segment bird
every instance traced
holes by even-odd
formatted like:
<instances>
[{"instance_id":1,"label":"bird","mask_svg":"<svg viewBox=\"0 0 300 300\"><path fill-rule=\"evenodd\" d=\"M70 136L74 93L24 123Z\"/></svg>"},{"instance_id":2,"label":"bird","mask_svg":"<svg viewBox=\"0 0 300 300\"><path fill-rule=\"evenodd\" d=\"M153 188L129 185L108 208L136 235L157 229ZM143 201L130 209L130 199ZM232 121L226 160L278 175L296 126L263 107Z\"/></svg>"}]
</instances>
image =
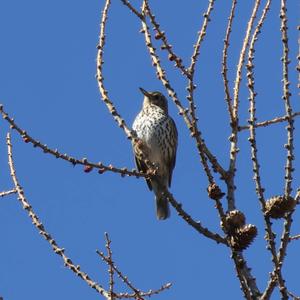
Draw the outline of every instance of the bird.
<instances>
[{"instance_id":1,"label":"bird","mask_svg":"<svg viewBox=\"0 0 300 300\"><path fill-rule=\"evenodd\" d=\"M141 143L133 144L133 149L135 157L135 161L137 168L140 172L147 172L149 168L145 162L145 158L147 159L157 167L157 172L153 177L145 179L150 190L154 191L156 206L156 214L158 220L165 220L170 216L170 212L168 200L164 194L165 189L171 186L172 176L176 161L176 156L178 141L178 132L174 120L169 116L168 109L168 103L166 97L161 93L157 91L149 92L141 88L139 88L144 96L142 108L136 117L133 123L132 128L136 134L137 138ZM143 155L141 156L141 151Z\"/></svg>"}]
</instances>

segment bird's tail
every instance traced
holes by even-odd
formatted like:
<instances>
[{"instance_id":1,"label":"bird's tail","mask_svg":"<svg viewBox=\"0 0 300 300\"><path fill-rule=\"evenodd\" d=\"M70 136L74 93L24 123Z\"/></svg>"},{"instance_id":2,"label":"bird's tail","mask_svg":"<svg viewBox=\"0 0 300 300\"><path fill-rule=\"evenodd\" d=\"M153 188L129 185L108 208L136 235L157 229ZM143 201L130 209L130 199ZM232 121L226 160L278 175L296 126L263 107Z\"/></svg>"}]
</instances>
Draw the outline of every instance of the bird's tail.
<instances>
[{"instance_id":1,"label":"bird's tail","mask_svg":"<svg viewBox=\"0 0 300 300\"><path fill-rule=\"evenodd\" d=\"M163 220L167 219L170 215L170 212L168 200L164 193L166 186L165 178L157 176L156 178L151 180L151 185L153 189L155 196L156 207L156 211L157 219L159 220Z\"/></svg>"},{"instance_id":2,"label":"bird's tail","mask_svg":"<svg viewBox=\"0 0 300 300\"><path fill-rule=\"evenodd\" d=\"M161 195L159 196L156 195L155 199L156 203L156 209L157 219L159 220L163 220L167 219L170 215L169 203L168 202L167 198L162 197Z\"/></svg>"}]
</instances>

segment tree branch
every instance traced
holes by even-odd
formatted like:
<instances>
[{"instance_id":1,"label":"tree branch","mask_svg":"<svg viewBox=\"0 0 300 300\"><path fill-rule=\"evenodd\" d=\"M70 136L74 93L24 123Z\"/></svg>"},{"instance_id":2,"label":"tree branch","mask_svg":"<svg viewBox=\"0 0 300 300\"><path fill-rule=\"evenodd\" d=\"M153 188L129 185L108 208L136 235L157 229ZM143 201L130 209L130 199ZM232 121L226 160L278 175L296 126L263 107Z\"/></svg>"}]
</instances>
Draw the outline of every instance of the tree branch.
<instances>
[{"instance_id":1,"label":"tree branch","mask_svg":"<svg viewBox=\"0 0 300 300\"><path fill-rule=\"evenodd\" d=\"M67 161L73 165L81 165L91 168L89 169L85 169L86 172L90 171L93 168L98 169L99 174L102 174L107 171L116 173L122 176L148 177L150 177L152 173L151 169L148 175L144 173L139 172L134 169L130 171L126 168L118 168L111 165L105 165L101 162L97 163L88 161L87 158L78 159L74 157L67 154L63 154L56 149L51 149L45 144L44 144L30 136L27 132L19 127L14 120L14 119L9 116L4 110L2 105L0 105L0 112L5 120L10 124L11 129L16 130L23 139L25 143L30 143L36 148L42 149L44 153L48 153L57 158Z\"/></svg>"},{"instance_id":2,"label":"tree branch","mask_svg":"<svg viewBox=\"0 0 300 300\"><path fill-rule=\"evenodd\" d=\"M98 48L97 59L97 76L96 76L100 93L101 93L102 99L107 107L110 113L120 128L122 128L129 140L131 140L136 137L134 133L126 124L124 120L118 112L112 101L108 96L108 92L105 88L104 84L103 69L102 67L104 63L103 57L105 42L105 37L106 37L105 33L107 18L107 16L111 1L110 0L106 0L103 12L102 13L102 17L100 25L100 31Z\"/></svg>"},{"instance_id":3,"label":"tree branch","mask_svg":"<svg viewBox=\"0 0 300 300\"><path fill-rule=\"evenodd\" d=\"M269 126L270 125L280 123L288 120L289 116L285 115L287 116L277 117L273 119L260 122L254 124L254 128L265 127ZM238 130L241 131L249 129L250 127L249 125L245 125L243 126L239 126ZM294 118L298 116L300 116L300 112L296 112L292 114L291 117Z\"/></svg>"},{"instance_id":4,"label":"tree branch","mask_svg":"<svg viewBox=\"0 0 300 300\"><path fill-rule=\"evenodd\" d=\"M248 55L247 71L248 85L250 96L249 98L250 106L249 110L250 114L249 124L250 128L250 135L249 140L251 147L251 159L253 163L254 180L256 185L256 192L258 196L261 206L262 213L264 217L265 225L266 236L265 238L268 244L267 248L271 253L272 257L272 261L274 265L275 274L278 282L283 299L287 299L287 296L285 284L281 271L281 266L278 260L276 251L275 236L272 229L272 224L270 220L270 217L265 214L266 209L265 204L264 189L262 186L260 172L260 165L258 161L258 156L257 154L258 150L256 138L256 131L254 126L256 122L256 97L254 75L253 68L254 70L254 61L255 45L258 40L259 33L260 33L268 12L270 8L271 0L268 0L264 8L260 19L256 27L252 36L249 48Z\"/></svg>"},{"instance_id":5,"label":"tree branch","mask_svg":"<svg viewBox=\"0 0 300 300\"><path fill-rule=\"evenodd\" d=\"M227 195L228 205L228 210L235 210L235 199L234 195L235 187L234 179L236 170L236 164L237 154L239 150L237 146L238 140L238 132L239 120L238 116L239 106L239 96L240 86L242 78L242 68L244 64L245 58L246 50L248 46L250 38L250 34L252 30L254 21L260 4L260 0L256 0L253 8L251 16L249 20L242 48L240 52L239 62L238 63L235 82L234 90L233 107L233 114L234 122L232 125L232 132L230 138L231 145L230 150L230 156L229 171L228 169L229 176L227 181L228 191Z\"/></svg>"},{"instance_id":6,"label":"tree branch","mask_svg":"<svg viewBox=\"0 0 300 300\"><path fill-rule=\"evenodd\" d=\"M222 75L224 84L225 98L227 105L228 112L229 112L231 128L232 127L234 126L234 119L232 107L232 99L231 97L228 82L229 84L227 73L228 69L227 62L227 56L228 50L230 43L229 44L230 39L230 35L232 30L232 26L237 0L233 0L229 18L228 17L228 22L225 36L224 43L222 59Z\"/></svg>"},{"instance_id":7,"label":"tree branch","mask_svg":"<svg viewBox=\"0 0 300 300\"><path fill-rule=\"evenodd\" d=\"M181 72L184 75L188 78L190 78L190 73L184 65L183 66L182 60L172 49L172 45L168 43L167 37L164 31L160 29L160 26L156 20L155 16L152 12L148 1L145 1L145 5L147 14L148 15L156 33L155 38L157 40L161 40L163 44L161 47L162 50L166 50L169 53L168 58L170 61L174 61L175 62L174 66L178 68Z\"/></svg>"},{"instance_id":8,"label":"tree branch","mask_svg":"<svg viewBox=\"0 0 300 300\"><path fill-rule=\"evenodd\" d=\"M191 57L191 61L189 69L190 76L188 79L188 84L187 88L188 94L187 99L189 102L189 111L191 118L192 132L199 132L197 124L198 119L196 115L196 107L194 97L194 90L196 89L196 85L194 83L195 68L200 54L200 48L206 34L206 30L209 22L210 22L210 16L214 6L214 0L209 0L208 8L207 9L206 13L203 14L204 20L201 29L198 33L198 37L196 43L194 47L194 51ZM212 183L211 180L210 183Z\"/></svg>"},{"instance_id":9,"label":"tree branch","mask_svg":"<svg viewBox=\"0 0 300 300\"><path fill-rule=\"evenodd\" d=\"M288 123L287 130L287 144L284 146L287 150L287 154L285 170L286 170L285 179L285 184L284 193L286 198L290 197L292 190L292 174L294 170L293 166L294 154L294 121L292 117L293 113L290 101L291 92L290 94L289 89L288 66L290 61L288 56L289 52L287 29L287 15L286 0L281 0L281 7L280 11L281 27L280 29L282 34L281 38L283 46L283 55L282 59L283 71L283 98L285 105L287 119ZM281 243L277 254L277 258L280 264L280 267L282 267L287 250L288 243L290 242L290 231L292 223L292 218L294 209L286 215L285 219L283 232L280 239ZM284 296L287 292L286 286L280 286L280 291L283 295L283 299L288 299L288 296ZM274 283L269 283L266 291L274 289ZM276 273L277 269L274 269L272 273ZM298 192L296 196L297 198Z\"/></svg>"},{"instance_id":10,"label":"tree branch","mask_svg":"<svg viewBox=\"0 0 300 300\"><path fill-rule=\"evenodd\" d=\"M182 204L177 202L171 193L166 189L165 189L164 193L173 207L175 208L179 216L181 216L184 221L193 227L196 231L205 236L213 240L219 244L220 243L226 245L228 245L226 239L220 236L219 234L211 232L210 230L205 227L203 227L199 221L195 221L188 213L183 210L182 205Z\"/></svg>"},{"instance_id":11,"label":"tree branch","mask_svg":"<svg viewBox=\"0 0 300 300\"><path fill-rule=\"evenodd\" d=\"M12 194L16 194L17 192L17 190L15 189L11 189L13 190L9 190L0 192L0 197L4 197Z\"/></svg>"},{"instance_id":12,"label":"tree branch","mask_svg":"<svg viewBox=\"0 0 300 300\"><path fill-rule=\"evenodd\" d=\"M50 245L52 248L53 252L60 256L63 260L66 267L68 268L79 277L100 294L106 298L108 298L108 293L102 286L91 279L88 274L80 270L80 266L74 264L70 258L65 255L65 249L58 246L55 240L45 228L36 214L25 196L24 191L19 182L17 178L16 172L13 160L12 147L10 135L8 132L7 136L8 158L8 162L12 179L16 190L18 195L18 199L28 214L33 224L38 231Z\"/></svg>"},{"instance_id":13,"label":"tree branch","mask_svg":"<svg viewBox=\"0 0 300 300\"><path fill-rule=\"evenodd\" d=\"M172 284L168 283L164 285L160 288L156 290L151 290L147 292L144 292L140 290L133 286L133 285L130 281L127 276L123 275L123 274L112 260L112 254L110 246L111 242L107 233L105 233L106 243L106 248L109 256L105 256L103 252L96 250L96 253L100 256L102 260L106 262L109 267L110 281L111 283L111 279L113 282L112 275L115 271L118 276L128 288L134 292L133 294L125 293L115 293L111 290L111 296L110 300L112 300L115 298L133 298L139 300L144 300L143 296L144 297L150 297L163 291L170 288Z\"/></svg>"}]
</instances>

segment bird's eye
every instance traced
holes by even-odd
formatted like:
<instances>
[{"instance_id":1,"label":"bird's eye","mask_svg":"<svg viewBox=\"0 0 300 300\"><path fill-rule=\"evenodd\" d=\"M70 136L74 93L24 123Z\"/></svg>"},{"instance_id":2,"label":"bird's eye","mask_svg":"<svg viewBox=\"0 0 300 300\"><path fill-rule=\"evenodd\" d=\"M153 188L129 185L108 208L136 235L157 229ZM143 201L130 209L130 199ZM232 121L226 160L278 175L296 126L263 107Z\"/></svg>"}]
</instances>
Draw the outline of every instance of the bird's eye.
<instances>
[{"instance_id":1,"label":"bird's eye","mask_svg":"<svg viewBox=\"0 0 300 300\"><path fill-rule=\"evenodd\" d=\"M160 98L158 97L160 96L156 95L155 94L154 99L158 100Z\"/></svg>"}]
</instances>

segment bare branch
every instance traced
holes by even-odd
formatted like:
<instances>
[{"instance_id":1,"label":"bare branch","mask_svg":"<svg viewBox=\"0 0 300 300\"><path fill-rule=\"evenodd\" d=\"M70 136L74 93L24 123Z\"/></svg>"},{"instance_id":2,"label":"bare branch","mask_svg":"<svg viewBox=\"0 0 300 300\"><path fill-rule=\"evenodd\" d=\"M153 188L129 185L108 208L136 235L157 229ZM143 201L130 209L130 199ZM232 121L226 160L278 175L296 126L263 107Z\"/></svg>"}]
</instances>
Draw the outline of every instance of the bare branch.
<instances>
[{"instance_id":1,"label":"bare branch","mask_svg":"<svg viewBox=\"0 0 300 300\"><path fill-rule=\"evenodd\" d=\"M131 4L128 0L121 0L122 3L128 7L131 11L132 12L139 18L142 20L144 20L144 15L138 12Z\"/></svg>"},{"instance_id":2,"label":"bare branch","mask_svg":"<svg viewBox=\"0 0 300 300\"><path fill-rule=\"evenodd\" d=\"M293 294L292 292L288 291L287 294L291 297L292 297L293 300L300 300L300 297Z\"/></svg>"},{"instance_id":3,"label":"bare branch","mask_svg":"<svg viewBox=\"0 0 300 300\"><path fill-rule=\"evenodd\" d=\"M266 127L270 125L280 123L288 120L289 116L285 115L287 116L277 117L273 119L260 122L254 124L254 128L262 127ZM245 130L250 128L249 124L244 126L239 126L238 130L240 131ZM294 118L298 116L300 116L300 112L296 112L292 114L291 117Z\"/></svg>"},{"instance_id":4,"label":"bare branch","mask_svg":"<svg viewBox=\"0 0 300 300\"><path fill-rule=\"evenodd\" d=\"M228 205L228 209L231 210L235 209L235 205L234 192L235 190L234 177L236 170L236 164L237 154L239 150L237 146L238 140L238 131L239 121L238 117L239 99L239 95L240 87L242 76L242 68L244 64L245 58L246 50L248 46L250 38L250 34L252 30L254 21L260 4L260 0L256 0L253 8L251 16L249 20L242 48L240 52L239 62L237 68L234 90L233 107L233 114L234 122L232 125L232 131L230 139L231 144L230 151L229 175L229 179L227 181L228 191L227 195Z\"/></svg>"},{"instance_id":5,"label":"bare branch","mask_svg":"<svg viewBox=\"0 0 300 300\"><path fill-rule=\"evenodd\" d=\"M300 234L297 235L289 237L289 241L295 240L299 240L300 238Z\"/></svg>"},{"instance_id":6,"label":"bare branch","mask_svg":"<svg viewBox=\"0 0 300 300\"><path fill-rule=\"evenodd\" d=\"M250 17L246 31L246 35L245 36L240 54L239 60L237 68L235 84L234 89L233 110L233 115L235 119L236 123L238 123L238 116L239 100L239 96L240 86L242 78L242 69L244 64L245 58L246 50L249 44L251 31L252 31L254 21L260 4L260 0L256 0L252 11L251 17Z\"/></svg>"},{"instance_id":7,"label":"bare branch","mask_svg":"<svg viewBox=\"0 0 300 300\"><path fill-rule=\"evenodd\" d=\"M195 221L188 213L183 210L182 205L182 204L177 202L171 193L166 189L165 189L164 193L173 207L175 208L178 214L178 215L182 217L184 221L193 227L196 231L205 236L213 240L218 243L221 243L227 245L227 243L226 239L222 237L218 234L212 232L208 229L202 226L200 222L199 221Z\"/></svg>"},{"instance_id":8,"label":"bare branch","mask_svg":"<svg viewBox=\"0 0 300 300\"><path fill-rule=\"evenodd\" d=\"M231 126L234 126L234 119L232 107L232 99L230 95L229 85L227 73L228 69L227 62L227 56L228 50L230 43L229 44L230 39L230 35L232 30L232 26L237 0L233 0L229 18L228 19L228 23L227 27L224 41L224 45L222 59L222 73L224 85L225 97L230 118Z\"/></svg>"},{"instance_id":9,"label":"bare branch","mask_svg":"<svg viewBox=\"0 0 300 300\"><path fill-rule=\"evenodd\" d=\"M96 76L98 84L99 90L102 96L102 99L106 105L110 113L114 119L117 123L119 127L123 129L127 137L131 140L136 137L134 133L126 124L124 120L118 112L112 101L108 96L108 92L105 88L104 83L103 71L102 67L104 63L103 57L105 42L105 37L106 37L105 33L107 18L107 16L111 1L110 0L106 0L103 12L102 13L102 17L100 25L100 32L98 49L97 60L97 76ZM130 3L127 0L126 2Z\"/></svg>"},{"instance_id":10,"label":"bare branch","mask_svg":"<svg viewBox=\"0 0 300 300\"><path fill-rule=\"evenodd\" d=\"M285 108L287 117L288 126L286 127L287 131L287 144L284 146L287 150L286 168L285 166L286 173L285 176L285 196L287 197L291 195L292 189L292 174L294 170L293 168L294 152L294 128L293 111L291 106L290 99L291 94L289 90L289 84L290 86L288 71L288 64L290 63L289 56L288 34L287 32L288 28L287 23L287 15L286 0L281 0L281 9L280 13L281 23L281 28L280 28L282 35L281 39L283 46L283 55L282 59L283 71L283 99L285 104Z\"/></svg>"},{"instance_id":11,"label":"bare branch","mask_svg":"<svg viewBox=\"0 0 300 300\"><path fill-rule=\"evenodd\" d=\"M287 31L287 15L286 0L281 0L281 9L280 11L281 27L280 29L282 34L281 38L283 45L283 55L282 59L283 69L283 99L285 103L285 106L288 124L287 129L287 143L285 146L287 150L287 156L285 170L286 170L285 179L285 197L289 197L292 191L291 183L292 183L293 164L294 156L294 124L293 126L294 121L292 116L293 112L290 102L290 98L291 94L289 91L289 87L288 68L289 60L288 56L289 52L288 40ZM294 210L293 210L285 216L284 228L280 240L281 241L277 256L277 258L281 266L283 265L284 259L286 255L287 247L290 240L290 231L292 223L292 217ZM266 291L274 289L274 284L269 284ZM280 288L281 293L287 293L285 286ZM288 296L284 296L283 299L288 299ZM276 272L275 268L272 273L274 274Z\"/></svg>"},{"instance_id":12,"label":"bare branch","mask_svg":"<svg viewBox=\"0 0 300 300\"><path fill-rule=\"evenodd\" d=\"M236 272L241 284L241 288L244 295L247 300L258 299L261 294L256 284L256 279L252 276L251 271L251 270L247 265L247 263L243 256L241 252L232 251L231 255L233 260L235 264Z\"/></svg>"},{"instance_id":13,"label":"bare branch","mask_svg":"<svg viewBox=\"0 0 300 300\"><path fill-rule=\"evenodd\" d=\"M210 20L210 15L213 9L214 4L214 0L209 0L209 4L206 13L203 14L204 20L201 29L198 33L198 37L196 43L194 47L194 51L191 58L191 63L189 69L192 77L194 73L197 60L200 53L200 47L203 40L206 34L206 29Z\"/></svg>"},{"instance_id":14,"label":"bare branch","mask_svg":"<svg viewBox=\"0 0 300 300\"><path fill-rule=\"evenodd\" d=\"M197 127L197 123L198 119L196 115L196 107L194 97L194 91L196 88L196 84L195 86L194 79L195 69L196 63L200 54L200 48L206 34L206 30L209 22L210 22L210 15L213 9L214 4L214 0L209 0L208 8L207 9L206 13L203 14L204 20L201 29L198 33L198 37L196 43L194 47L194 51L191 57L191 61L189 69L190 77L189 77L187 89L188 93L187 99L189 102L189 112L191 116L192 133L193 132L199 132L198 128ZM212 183L211 180L210 183Z\"/></svg>"},{"instance_id":15,"label":"bare branch","mask_svg":"<svg viewBox=\"0 0 300 300\"><path fill-rule=\"evenodd\" d=\"M250 134L249 140L251 147L251 159L253 163L254 180L256 185L256 192L261 205L262 212L264 216L265 224L266 237L265 238L268 244L268 248L272 256L272 260L274 264L274 271L277 278L280 289L283 299L287 299L287 296L285 284L281 271L281 266L277 258L276 248L275 241L275 235L272 230L272 224L269 217L265 215L265 206L264 189L262 186L260 174L260 165L258 161L258 156L257 154L258 150L256 138L256 131L254 126L256 122L256 95L255 88L254 71L253 73L254 65L254 61L255 45L257 41L268 12L270 8L271 0L268 0L264 8L260 19L255 29L250 43L248 55L247 71L248 85L250 95L249 99L250 103L250 118L249 122L250 130L249 128Z\"/></svg>"},{"instance_id":16,"label":"bare branch","mask_svg":"<svg viewBox=\"0 0 300 300\"><path fill-rule=\"evenodd\" d=\"M156 20L156 19L150 8L148 1L145 1L145 5L147 14L148 15L153 26L155 31L156 31L155 39L160 40L161 40L163 44L161 47L162 50L166 50L169 53L168 58L170 61L174 61L175 62L174 66L176 66L182 73L184 75L188 78L190 77L190 73L189 72L184 65L183 66L182 59L172 50L172 46L168 41L166 35L164 31L160 29L160 26Z\"/></svg>"},{"instance_id":17,"label":"bare branch","mask_svg":"<svg viewBox=\"0 0 300 300\"><path fill-rule=\"evenodd\" d=\"M154 295L156 295L170 288L171 288L172 284L170 283L166 283L168 284L163 285L158 289L154 290L150 290L146 292L140 292L140 296L143 297L150 297ZM115 296L118 298L134 298L138 300L144 298L137 298L137 296L134 292L133 294L127 293L120 293Z\"/></svg>"},{"instance_id":18,"label":"bare branch","mask_svg":"<svg viewBox=\"0 0 300 300\"><path fill-rule=\"evenodd\" d=\"M88 161L86 158L79 159L69 155L60 153L57 149L53 149L49 148L46 144L44 144L30 136L27 132L19 127L16 123L13 118L12 118L3 110L3 106L0 104L0 112L5 120L9 123L11 128L17 131L23 139L25 143L31 143L34 147L42 149L44 153L48 153L52 155L57 158L67 161L73 165L81 165L91 168L89 169L85 169L86 172L90 171L93 168L98 169L99 174L102 174L107 171L117 173L123 176L147 177L151 176L151 171L147 174L139 172L134 169L130 171L126 168L119 168L115 167L111 164L107 166L100 162L98 163Z\"/></svg>"},{"instance_id":19,"label":"bare branch","mask_svg":"<svg viewBox=\"0 0 300 300\"><path fill-rule=\"evenodd\" d=\"M106 243L106 248L109 256L105 256L103 252L96 250L96 253L107 263L109 267L110 281L112 280L113 283L112 275L113 277L113 272L116 272L118 276L128 287L130 289L134 292L133 294L125 293L114 293L111 289L111 296L110 300L117 298L121 299L122 298L134 298L138 300L143 300L144 298L142 297L151 297L152 295L157 294L171 287L170 283L164 285L160 288L156 290L151 290L147 292L140 291L139 289L135 288L131 282L129 280L127 276L123 275L123 274L112 260L112 255L111 248L110 246L111 242L107 233L105 233Z\"/></svg>"},{"instance_id":20,"label":"bare branch","mask_svg":"<svg viewBox=\"0 0 300 300\"><path fill-rule=\"evenodd\" d=\"M28 214L33 224L38 231L50 245L52 248L53 252L60 256L63 260L66 267L68 268L78 276L84 281L92 288L104 297L108 298L108 293L102 286L91 279L88 274L80 270L80 266L74 264L70 258L65 255L65 249L58 246L55 240L45 228L34 211L32 207L26 198L24 191L19 182L17 178L16 172L13 160L12 147L10 135L8 132L7 136L8 158L8 162L12 179L16 190L18 195L18 199Z\"/></svg>"},{"instance_id":21,"label":"bare branch","mask_svg":"<svg viewBox=\"0 0 300 300\"><path fill-rule=\"evenodd\" d=\"M105 233L105 236L106 242L105 246L107 250L107 259L109 278L109 293L110 299L108 300L114 300L114 272L113 265L114 263L112 259L112 252L110 244L111 246L111 241L109 238L109 237L108 233Z\"/></svg>"},{"instance_id":22,"label":"bare branch","mask_svg":"<svg viewBox=\"0 0 300 300\"><path fill-rule=\"evenodd\" d=\"M11 189L13 190L9 190L0 192L0 197L4 197L9 195L17 193L17 190L15 189Z\"/></svg>"}]
</instances>

